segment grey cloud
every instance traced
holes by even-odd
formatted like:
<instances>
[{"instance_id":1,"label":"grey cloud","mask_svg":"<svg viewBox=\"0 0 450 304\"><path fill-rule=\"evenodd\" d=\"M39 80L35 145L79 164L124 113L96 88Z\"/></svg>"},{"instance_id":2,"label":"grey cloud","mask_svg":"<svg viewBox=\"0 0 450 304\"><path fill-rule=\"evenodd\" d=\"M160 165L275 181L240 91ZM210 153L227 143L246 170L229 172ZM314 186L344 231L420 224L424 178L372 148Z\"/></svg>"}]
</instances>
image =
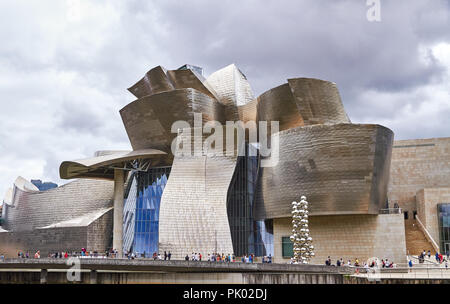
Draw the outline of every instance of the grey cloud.
<instances>
[{"instance_id":1,"label":"grey cloud","mask_svg":"<svg viewBox=\"0 0 450 304\"><path fill-rule=\"evenodd\" d=\"M96 149L131 149L118 111L135 98L125 90L153 66L162 65L170 69L189 63L202 66L207 74L234 62L245 73L257 95L294 77L315 77L333 81L338 84L347 111L354 122L381 123L393 129L397 138L414 138L450 136L450 128L447 124L450 108L420 113L409 112L404 109L417 109L426 104L435 107L445 104L436 100L444 97L430 94L426 87L443 87L448 79L449 66L444 67L431 52L419 53L419 47L429 47L441 42L450 42L449 0L382 0L382 23L371 23L366 20L366 0L327 0L239 1L171 1L107 1L83 2L94 6L93 11L80 11L86 18L69 24L65 18L68 9L65 1L40 1L36 3L18 0L0 5L0 40L7 42L0 45L0 78L7 85L0 84L0 102L3 110L0 114L0 152L18 162L27 157L46 162L41 175L34 178L58 180L58 165L63 160L91 156ZM15 178L10 176L0 176L0 194ZM75 80L61 81L59 73L75 73ZM427 56L427 65L423 59L422 55Z\"/></svg>"}]
</instances>

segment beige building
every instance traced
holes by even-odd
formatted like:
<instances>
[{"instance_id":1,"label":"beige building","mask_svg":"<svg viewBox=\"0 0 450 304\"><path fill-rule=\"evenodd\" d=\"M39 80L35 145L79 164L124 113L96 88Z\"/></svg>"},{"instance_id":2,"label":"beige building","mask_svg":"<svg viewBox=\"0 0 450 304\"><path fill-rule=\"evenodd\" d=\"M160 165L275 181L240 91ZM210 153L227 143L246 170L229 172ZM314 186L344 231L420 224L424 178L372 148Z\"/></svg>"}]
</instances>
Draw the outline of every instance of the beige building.
<instances>
[{"instance_id":1,"label":"beige building","mask_svg":"<svg viewBox=\"0 0 450 304\"><path fill-rule=\"evenodd\" d=\"M403 210L405 220L407 249L410 254L417 254L424 250L438 251L445 252L450 251L449 220L450 211L447 207L450 203L450 138L434 138L432 139L404 140L394 142L392 155L390 180L388 193L389 205L392 209L396 204Z\"/></svg>"}]
</instances>

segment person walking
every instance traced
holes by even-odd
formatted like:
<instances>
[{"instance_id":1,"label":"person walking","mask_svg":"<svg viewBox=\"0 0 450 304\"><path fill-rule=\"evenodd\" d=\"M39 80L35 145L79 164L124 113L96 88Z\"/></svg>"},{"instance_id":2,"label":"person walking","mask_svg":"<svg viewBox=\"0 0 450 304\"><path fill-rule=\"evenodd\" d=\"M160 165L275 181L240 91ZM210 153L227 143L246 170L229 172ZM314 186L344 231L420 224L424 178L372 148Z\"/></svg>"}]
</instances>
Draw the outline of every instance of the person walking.
<instances>
[{"instance_id":1,"label":"person walking","mask_svg":"<svg viewBox=\"0 0 450 304\"><path fill-rule=\"evenodd\" d=\"M168 256L167 257L167 253L168 252L164 251L164 261L166 261Z\"/></svg>"},{"instance_id":2,"label":"person walking","mask_svg":"<svg viewBox=\"0 0 450 304\"><path fill-rule=\"evenodd\" d=\"M171 253L169 250L168 255L168 259L170 262L171 258Z\"/></svg>"}]
</instances>

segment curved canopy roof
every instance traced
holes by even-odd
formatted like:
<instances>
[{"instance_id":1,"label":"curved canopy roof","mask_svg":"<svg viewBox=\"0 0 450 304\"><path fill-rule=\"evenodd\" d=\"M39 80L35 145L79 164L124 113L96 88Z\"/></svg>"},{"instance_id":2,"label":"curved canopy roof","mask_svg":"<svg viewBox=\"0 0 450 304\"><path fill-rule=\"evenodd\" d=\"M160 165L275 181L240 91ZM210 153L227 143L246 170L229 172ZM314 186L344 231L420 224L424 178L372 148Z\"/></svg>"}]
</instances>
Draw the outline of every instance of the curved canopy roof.
<instances>
[{"instance_id":1,"label":"curved canopy roof","mask_svg":"<svg viewBox=\"0 0 450 304\"><path fill-rule=\"evenodd\" d=\"M113 152L112 154L104 155L86 159L71 161L65 161L60 164L60 178L65 179L82 178L103 179L114 180L114 169L119 169L130 170L134 168L129 165L134 161L138 160L145 161L143 160L149 161L151 167L159 165L170 165L169 155L163 151L152 149L144 149L142 150Z\"/></svg>"}]
</instances>

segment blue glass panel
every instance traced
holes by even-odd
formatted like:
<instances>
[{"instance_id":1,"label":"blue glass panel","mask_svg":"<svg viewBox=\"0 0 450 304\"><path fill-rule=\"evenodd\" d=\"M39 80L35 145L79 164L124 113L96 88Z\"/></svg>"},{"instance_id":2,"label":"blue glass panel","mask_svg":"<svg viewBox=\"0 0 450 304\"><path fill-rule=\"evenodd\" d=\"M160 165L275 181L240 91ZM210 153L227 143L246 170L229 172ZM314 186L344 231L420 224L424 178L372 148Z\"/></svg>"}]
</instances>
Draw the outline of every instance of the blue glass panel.
<instances>
[{"instance_id":1,"label":"blue glass panel","mask_svg":"<svg viewBox=\"0 0 450 304\"><path fill-rule=\"evenodd\" d=\"M170 168L151 169L147 172L141 172L133 173L133 178L136 178L138 191L131 193L127 193L126 197L132 195L136 196L134 231L133 240L131 250L141 254L145 253L147 257L152 256L153 252L158 252L159 215L159 211L162 194L170 173Z\"/></svg>"}]
</instances>

